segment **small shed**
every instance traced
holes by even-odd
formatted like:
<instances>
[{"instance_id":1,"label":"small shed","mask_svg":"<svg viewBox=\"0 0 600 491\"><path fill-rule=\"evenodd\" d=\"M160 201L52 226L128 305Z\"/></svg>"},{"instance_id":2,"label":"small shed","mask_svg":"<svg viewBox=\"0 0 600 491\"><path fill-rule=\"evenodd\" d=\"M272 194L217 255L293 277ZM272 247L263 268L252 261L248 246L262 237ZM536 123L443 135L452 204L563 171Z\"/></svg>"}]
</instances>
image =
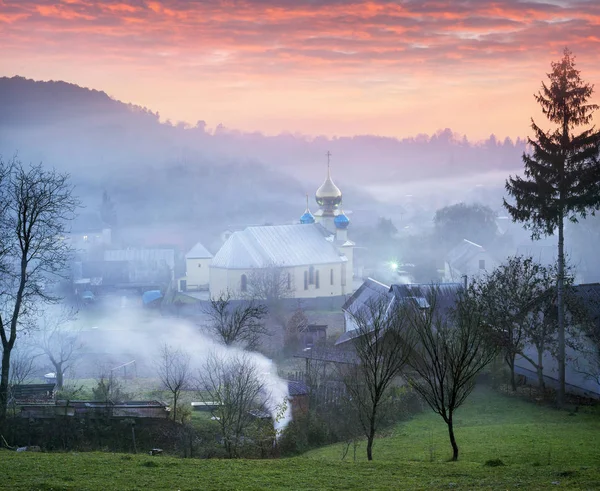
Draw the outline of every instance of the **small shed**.
<instances>
[{"instance_id":1,"label":"small shed","mask_svg":"<svg viewBox=\"0 0 600 491\"><path fill-rule=\"evenodd\" d=\"M43 384L30 384L14 385L10 387L11 402L17 404L37 402L48 402L53 401L55 396L56 384L52 383L47 383Z\"/></svg>"},{"instance_id":2,"label":"small shed","mask_svg":"<svg viewBox=\"0 0 600 491\"><path fill-rule=\"evenodd\" d=\"M326 341L327 337L327 331L328 325L318 324L308 324L304 330L300 334L302 343L304 347L309 348L320 342Z\"/></svg>"},{"instance_id":3,"label":"small shed","mask_svg":"<svg viewBox=\"0 0 600 491\"><path fill-rule=\"evenodd\" d=\"M301 381L288 381L288 398L293 419L297 419L298 417L307 413L309 409L309 391L307 385Z\"/></svg>"}]
</instances>

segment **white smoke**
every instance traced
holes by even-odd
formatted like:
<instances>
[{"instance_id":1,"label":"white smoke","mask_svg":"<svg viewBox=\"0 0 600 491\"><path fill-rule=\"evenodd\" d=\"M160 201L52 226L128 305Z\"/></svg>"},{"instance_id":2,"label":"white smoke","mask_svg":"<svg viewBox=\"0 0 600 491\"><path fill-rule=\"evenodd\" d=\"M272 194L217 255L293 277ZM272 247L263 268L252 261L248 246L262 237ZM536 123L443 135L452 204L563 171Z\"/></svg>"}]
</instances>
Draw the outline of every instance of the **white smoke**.
<instances>
[{"instance_id":1,"label":"white smoke","mask_svg":"<svg viewBox=\"0 0 600 491\"><path fill-rule=\"evenodd\" d=\"M291 419L291 411L289 406L287 382L277 376L275 364L269 359L261 354L223 345L204 332L202 327L180 318L168 317L159 317L156 313L140 310L115 308L112 315L104 315L98 319L91 319L84 311L74 323L80 331L79 336L85 347L85 353L78 365L79 375L94 376L99 363L117 365L134 359L138 377L157 378L160 361L160 349L165 344L175 349L180 349L190 355L190 366L193 372L202 370L209 356L216 356L220 359L225 360L242 355L254 364L268 395L266 405L273 418L276 430L283 430ZM285 403L286 409L281 415L281 409Z\"/></svg>"}]
</instances>

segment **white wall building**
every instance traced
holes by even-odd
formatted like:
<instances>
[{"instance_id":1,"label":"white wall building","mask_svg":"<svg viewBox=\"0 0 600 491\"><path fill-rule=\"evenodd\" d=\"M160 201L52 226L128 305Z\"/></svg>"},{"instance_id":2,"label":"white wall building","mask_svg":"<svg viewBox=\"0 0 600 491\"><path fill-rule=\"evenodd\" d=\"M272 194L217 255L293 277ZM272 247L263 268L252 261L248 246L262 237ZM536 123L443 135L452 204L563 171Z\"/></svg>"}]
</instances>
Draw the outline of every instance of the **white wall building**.
<instances>
[{"instance_id":1,"label":"white wall building","mask_svg":"<svg viewBox=\"0 0 600 491\"><path fill-rule=\"evenodd\" d=\"M249 227L243 231L233 233L214 257L210 266L210 291L212 298L228 291L238 298L252 290L252 281L276 267L283 274L284 296L290 298L308 298L341 296L351 293L352 283L352 248L354 244L347 240L336 240L336 236L319 224L298 224L275 226Z\"/></svg>"},{"instance_id":2,"label":"white wall building","mask_svg":"<svg viewBox=\"0 0 600 491\"><path fill-rule=\"evenodd\" d=\"M180 290L184 291L195 290L208 290L210 278L210 267L213 256L199 241L185 256L186 266L186 276L180 279Z\"/></svg>"},{"instance_id":3,"label":"white wall building","mask_svg":"<svg viewBox=\"0 0 600 491\"><path fill-rule=\"evenodd\" d=\"M257 290L252 283L257 283L257 278L266 276L268 272L277 269L283 285L283 296L289 298L339 297L351 294L353 290L353 249L355 244L348 239L347 230L350 221L341 209L342 193L332 181L328 167L327 179L317 191L315 197L320 208L314 217L308 207L300 218L300 224L250 227L232 233L211 261L209 279L211 296L215 297L227 291L239 298Z\"/></svg>"},{"instance_id":4,"label":"white wall building","mask_svg":"<svg viewBox=\"0 0 600 491\"><path fill-rule=\"evenodd\" d=\"M463 241L448 253L445 261L444 270L444 281L449 283L456 282L463 282L466 275L469 280L476 278L482 274L490 272L499 265L499 262L482 246L463 238Z\"/></svg>"}]
</instances>

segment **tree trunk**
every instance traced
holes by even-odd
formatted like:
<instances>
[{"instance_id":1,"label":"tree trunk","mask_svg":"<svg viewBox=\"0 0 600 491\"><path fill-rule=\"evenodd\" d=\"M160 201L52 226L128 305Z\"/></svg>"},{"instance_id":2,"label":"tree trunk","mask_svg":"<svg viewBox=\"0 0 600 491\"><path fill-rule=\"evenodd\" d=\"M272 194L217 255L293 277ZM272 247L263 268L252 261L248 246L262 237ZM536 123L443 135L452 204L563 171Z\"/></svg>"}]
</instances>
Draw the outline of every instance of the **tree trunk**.
<instances>
[{"instance_id":1,"label":"tree trunk","mask_svg":"<svg viewBox=\"0 0 600 491\"><path fill-rule=\"evenodd\" d=\"M514 393L517 391L517 380L515 374L515 364L513 360L512 363L509 363L510 371L510 387Z\"/></svg>"},{"instance_id":2,"label":"tree trunk","mask_svg":"<svg viewBox=\"0 0 600 491\"><path fill-rule=\"evenodd\" d=\"M565 348L564 289L564 272L565 268L564 245L564 219L562 211L559 218L558 233L558 267L557 290L558 316L558 378L557 403L558 407L563 407L565 402Z\"/></svg>"},{"instance_id":3,"label":"tree trunk","mask_svg":"<svg viewBox=\"0 0 600 491\"><path fill-rule=\"evenodd\" d=\"M513 392L517 390L516 378L515 373L515 354L513 354L512 350L505 353L504 359L509 368L510 372L510 380L511 388Z\"/></svg>"},{"instance_id":4,"label":"tree trunk","mask_svg":"<svg viewBox=\"0 0 600 491\"><path fill-rule=\"evenodd\" d=\"M173 421L177 422L176 418L177 414L177 396L175 392L173 395Z\"/></svg>"},{"instance_id":5,"label":"tree trunk","mask_svg":"<svg viewBox=\"0 0 600 491\"><path fill-rule=\"evenodd\" d=\"M450 417L447 422L450 440L452 446L453 452L452 462L453 461L457 461L458 459L459 449L456 442L454 433L453 428L453 424L452 417Z\"/></svg>"},{"instance_id":6,"label":"tree trunk","mask_svg":"<svg viewBox=\"0 0 600 491\"><path fill-rule=\"evenodd\" d=\"M373 406L372 412L370 417L369 426L369 432L367 436L367 455L368 461L373 461L372 453L372 449L376 430L375 425L377 411L377 407L376 402Z\"/></svg>"},{"instance_id":7,"label":"tree trunk","mask_svg":"<svg viewBox=\"0 0 600 491\"><path fill-rule=\"evenodd\" d=\"M57 364L53 367L55 368L56 376L56 381L57 389L62 389L64 384L64 377L63 373L62 364Z\"/></svg>"},{"instance_id":8,"label":"tree trunk","mask_svg":"<svg viewBox=\"0 0 600 491\"><path fill-rule=\"evenodd\" d=\"M536 369L537 369L538 380L538 384L539 388L543 391L545 388L544 376L543 371L543 351L538 350L538 361Z\"/></svg>"},{"instance_id":9,"label":"tree trunk","mask_svg":"<svg viewBox=\"0 0 600 491\"><path fill-rule=\"evenodd\" d=\"M1 372L0 379L0 425L5 421L7 416L8 396L9 375L10 367L10 358L11 350L6 348L3 349L2 360Z\"/></svg>"},{"instance_id":10,"label":"tree trunk","mask_svg":"<svg viewBox=\"0 0 600 491\"><path fill-rule=\"evenodd\" d=\"M134 454L137 454L137 449L135 431L135 423L132 423L131 427L132 431L132 436L133 450Z\"/></svg>"},{"instance_id":11,"label":"tree trunk","mask_svg":"<svg viewBox=\"0 0 600 491\"><path fill-rule=\"evenodd\" d=\"M372 427L371 429L367 439L367 455L368 461L372 461L373 460L372 451L375 433Z\"/></svg>"}]
</instances>

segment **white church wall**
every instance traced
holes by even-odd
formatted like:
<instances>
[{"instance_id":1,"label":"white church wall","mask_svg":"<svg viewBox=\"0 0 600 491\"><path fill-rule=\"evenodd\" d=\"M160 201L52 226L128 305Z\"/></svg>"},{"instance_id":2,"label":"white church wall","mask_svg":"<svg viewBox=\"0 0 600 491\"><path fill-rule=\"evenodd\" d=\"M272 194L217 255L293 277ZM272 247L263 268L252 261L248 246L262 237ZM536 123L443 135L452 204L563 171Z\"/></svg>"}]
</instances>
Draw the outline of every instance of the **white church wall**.
<instances>
[{"instance_id":1,"label":"white church wall","mask_svg":"<svg viewBox=\"0 0 600 491\"><path fill-rule=\"evenodd\" d=\"M346 279L345 286L342 280L343 270L347 272L352 270L343 267L344 263L334 263L314 266L314 281L305 287L305 272L308 278L310 271L310 266L300 266L284 269L284 275L290 274L292 287L288 298L312 298L341 296L347 293L351 287L351 280ZM237 299L242 296L242 275L246 275L248 289L253 269L229 269L210 267L210 292L212 297L218 296L222 292L231 291ZM317 273L319 278L319 288L316 283ZM333 269L333 285L331 279L331 273Z\"/></svg>"},{"instance_id":2,"label":"white church wall","mask_svg":"<svg viewBox=\"0 0 600 491\"><path fill-rule=\"evenodd\" d=\"M187 288L191 290L195 289L204 288L208 286L210 279L210 266L211 258L188 258L186 261L186 272Z\"/></svg>"}]
</instances>

